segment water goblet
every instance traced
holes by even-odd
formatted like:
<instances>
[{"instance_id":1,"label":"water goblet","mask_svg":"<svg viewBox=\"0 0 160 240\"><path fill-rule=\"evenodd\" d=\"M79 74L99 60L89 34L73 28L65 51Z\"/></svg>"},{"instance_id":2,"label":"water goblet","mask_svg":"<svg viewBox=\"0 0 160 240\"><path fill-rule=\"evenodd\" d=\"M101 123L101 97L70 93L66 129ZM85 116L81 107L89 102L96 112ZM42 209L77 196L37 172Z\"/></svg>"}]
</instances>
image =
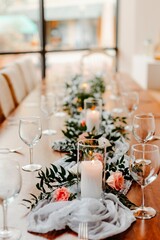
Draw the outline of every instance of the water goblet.
<instances>
[{"instance_id":1,"label":"water goblet","mask_svg":"<svg viewBox=\"0 0 160 240\"><path fill-rule=\"evenodd\" d=\"M131 147L130 168L130 172L134 180L141 186L142 196L142 202L141 206L137 208L133 211L136 218L143 219L149 219L155 216L156 214L156 210L150 207L145 207L144 194L144 189L145 187L156 179L158 175L160 167L160 162L159 147L155 145L149 144L144 144L146 145L140 144L136 144Z\"/></svg>"},{"instance_id":2,"label":"water goblet","mask_svg":"<svg viewBox=\"0 0 160 240\"><path fill-rule=\"evenodd\" d=\"M131 131L132 131L132 123L133 113L137 110L139 102L139 96L137 92L133 91L129 91L127 92L123 92L122 95L122 103L126 110L128 114L128 122L129 122L127 126L125 128L126 130Z\"/></svg>"},{"instance_id":3,"label":"water goblet","mask_svg":"<svg viewBox=\"0 0 160 240\"><path fill-rule=\"evenodd\" d=\"M58 117L62 117L62 118L66 116L66 114L63 110L63 104L64 96L65 96L62 90L61 92L56 94L56 109L55 116Z\"/></svg>"},{"instance_id":4,"label":"water goblet","mask_svg":"<svg viewBox=\"0 0 160 240\"><path fill-rule=\"evenodd\" d=\"M50 128L50 121L51 117L56 111L56 103L55 96L50 92L46 93L46 94L41 96L41 109L44 114L45 118L46 116L46 120L48 127L47 125L47 129L45 129L41 132L45 135L52 135L56 134L56 130Z\"/></svg>"},{"instance_id":5,"label":"water goblet","mask_svg":"<svg viewBox=\"0 0 160 240\"><path fill-rule=\"evenodd\" d=\"M40 170L43 167L39 164L33 163L33 147L40 139L42 135L42 131L40 118L38 117L25 117L27 118L22 118L20 119L19 128L19 135L21 139L25 144L29 146L30 158L30 162L29 164L22 167L23 170L26 171L31 172Z\"/></svg>"},{"instance_id":6,"label":"water goblet","mask_svg":"<svg viewBox=\"0 0 160 240\"><path fill-rule=\"evenodd\" d=\"M3 210L3 228L0 229L0 239L14 240L18 240L21 236L21 233L19 229L13 228L8 227L7 220L7 211L8 203L12 202L17 195L19 194L21 187L22 182L21 177L20 168L19 164L15 160L7 158L2 157L1 159L0 157L0 202L2 206Z\"/></svg>"},{"instance_id":7,"label":"water goblet","mask_svg":"<svg viewBox=\"0 0 160 240\"><path fill-rule=\"evenodd\" d=\"M143 114L138 114L134 116L133 123L133 134L137 142L145 144L147 142L152 138L155 132L155 121L154 117L152 113L145 113Z\"/></svg>"}]
</instances>

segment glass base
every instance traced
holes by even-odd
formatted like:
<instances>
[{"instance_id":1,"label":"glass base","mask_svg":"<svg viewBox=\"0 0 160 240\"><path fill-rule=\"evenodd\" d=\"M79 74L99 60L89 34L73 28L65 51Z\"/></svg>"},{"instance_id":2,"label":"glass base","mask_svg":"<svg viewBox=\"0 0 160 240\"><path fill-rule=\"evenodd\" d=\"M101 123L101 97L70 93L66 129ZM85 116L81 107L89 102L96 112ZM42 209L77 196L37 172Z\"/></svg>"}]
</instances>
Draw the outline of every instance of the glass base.
<instances>
[{"instance_id":1,"label":"glass base","mask_svg":"<svg viewBox=\"0 0 160 240\"><path fill-rule=\"evenodd\" d=\"M1 239L6 240L19 240L21 236L21 234L20 230L14 228L10 228L6 231L5 231L2 229L0 229L0 240L3 240Z\"/></svg>"},{"instance_id":2,"label":"glass base","mask_svg":"<svg viewBox=\"0 0 160 240\"><path fill-rule=\"evenodd\" d=\"M113 108L112 111L112 113L118 113L116 114L120 113L119 114L123 112L123 109L121 108Z\"/></svg>"},{"instance_id":3,"label":"glass base","mask_svg":"<svg viewBox=\"0 0 160 240\"><path fill-rule=\"evenodd\" d=\"M64 112L56 112L55 115L57 117L65 117L66 115L66 113Z\"/></svg>"},{"instance_id":4,"label":"glass base","mask_svg":"<svg viewBox=\"0 0 160 240\"><path fill-rule=\"evenodd\" d=\"M138 207L140 208L136 208L133 212L134 216L139 219L148 219L153 218L156 214L156 210L150 207Z\"/></svg>"},{"instance_id":5,"label":"glass base","mask_svg":"<svg viewBox=\"0 0 160 240\"><path fill-rule=\"evenodd\" d=\"M42 134L46 135L50 135L48 136L53 135L54 135L58 132L56 130L50 129L46 129L42 131Z\"/></svg>"},{"instance_id":6,"label":"glass base","mask_svg":"<svg viewBox=\"0 0 160 240\"><path fill-rule=\"evenodd\" d=\"M27 164L29 165L22 166L22 168L24 171L31 172L37 171L41 169L43 167L39 164Z\"/></svg>"}]
</instances>

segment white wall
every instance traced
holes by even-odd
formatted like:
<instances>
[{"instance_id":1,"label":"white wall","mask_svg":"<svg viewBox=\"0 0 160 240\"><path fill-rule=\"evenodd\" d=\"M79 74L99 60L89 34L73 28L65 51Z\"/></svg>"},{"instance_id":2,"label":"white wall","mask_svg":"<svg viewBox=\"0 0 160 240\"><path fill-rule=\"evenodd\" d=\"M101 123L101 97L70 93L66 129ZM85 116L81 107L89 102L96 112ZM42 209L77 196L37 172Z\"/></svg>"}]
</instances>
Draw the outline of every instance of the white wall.
<instances>
[{"instance_id":1,"label":"white wall","mask_svg":"<svg viewBox=\"0 0 160 240\"><path fill-rule=\"evenodd\" d=\"M119 70L125 72L130 73L132 69L132 59L134 55L139 54L144 54L144 41L147 39L152 39L154 46L157 41L160 34L160 0L119 0L120 5L119 14L119 52Z\"/></svg>"}]
</instances>

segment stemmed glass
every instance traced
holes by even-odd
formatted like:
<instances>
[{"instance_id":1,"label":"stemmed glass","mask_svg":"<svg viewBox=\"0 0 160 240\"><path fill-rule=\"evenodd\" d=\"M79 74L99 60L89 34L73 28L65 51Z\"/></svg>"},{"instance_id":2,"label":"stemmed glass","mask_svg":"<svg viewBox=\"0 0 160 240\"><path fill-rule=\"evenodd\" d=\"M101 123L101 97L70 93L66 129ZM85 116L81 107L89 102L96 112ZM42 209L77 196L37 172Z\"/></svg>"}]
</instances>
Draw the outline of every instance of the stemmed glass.
<instances>
[{"instance_id":1,"label":"stemmed glass","mask_svg":"<svg viewBox=\"0 0 160 240\"><path fill-rule=\"evenodd\" d=\"M142 145L144 144L136 144L131 147L130 172L134 180L141 186L142 196L142 205L134 210L134 214L136 218L145 219L149 219L155 216L156 214L156 210L150 207L145 207L144 200L144 189L145 187L156 179L159 172L160 164L159 146L148 144Z\"/></svg>"},{"instance_id":2,"label":"stemmed glass","mask_svg":"<svg viewBox=\"0 0 160 240\"><path fill-rule=\"evenodd\" d=\"M132 121L133 113L137 110L139 102L139 96L137 92L133 91L129 91L127 92L123 92L122 95L122 101L123 105L127 111L128 115L129 124L126 126L126 130L131 131L132 131Z\"/></svg>"},{"instance_id":3,"label":"stemmed glass","mask_svg":"<svg viewBox=\"0 0 160 240\"><path fill-rule=\"evenodd\" d=\"M55 116L58 117L65 117L66 114L65 113L63 110L63 101L64 97L63 90L61 93L57 93L56 96L56 109Z\"/></svg>"},{"instance_id":4,"label":"stemmed glass","mask_svg":"<svg viewBox=\"0 0 160 240\"><path fill-rule=\"evenodd\" d=\"M40 170L43 167L39 164L37 164L33 163L33 147L40 139L42 135L42 131L40 118L38 117L25 117L27 118L22 118L20 119L19 128L19 135L22 140L25 144L29 146L30 158L30 162L29 164L22 167L23 170L26 171L31 172Z\"/></svg>"},{"instance_id":5,"label":"stemmed glass","mask_svg":"<svg viewBox=\"0 0 160 240\"><path fill-rule=\"evenodd\" d=\"M154 117L152 113L146 113L142 114L138 114L134 116L133 123L133 134L135 138L139 143L143 143L144 144L152 138L155 132L155 121Z\"/></svg>"},{"instance_id":6,"label":"stemmed glass","mask_svg":"<svg viewBox=\"0 0 160 240\"><path fill-rule=\"evenodd\" d=\"M56 134L56 130L52 129L50 129L50 121L51 117L56 111L56 101L55 96L51 93L46 93L46 94L41 96L41 109L45 116L47 121L48 126L47 129L45 129L41 132L45 135L52 135Z\"/></svg>"},{"instance_id":7,"label":"stemmed glass","mask_svg":"<svg viewBox=\"0 0 160 240\"><path fill-rule=\"evenodd\" d=\"M8 228L7 219L7 211L8 203L9 203L19 194L21 187L22 182L21 180L21 176L19 164L15 160L7 158L0 158L0 203L2 204L3 212L3 228L0 229L0 239L14 240L18 240L21 236L21 232L17 229L13 228Z\"/></svg>"}]
</instances>

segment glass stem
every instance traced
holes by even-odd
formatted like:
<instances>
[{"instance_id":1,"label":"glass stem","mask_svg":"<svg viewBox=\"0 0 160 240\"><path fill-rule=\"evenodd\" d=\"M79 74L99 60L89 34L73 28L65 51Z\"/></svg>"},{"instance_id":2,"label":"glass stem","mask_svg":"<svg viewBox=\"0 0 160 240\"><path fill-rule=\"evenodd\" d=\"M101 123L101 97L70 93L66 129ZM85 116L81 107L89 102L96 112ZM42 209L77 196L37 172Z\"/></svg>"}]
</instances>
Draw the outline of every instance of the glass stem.
<instances>
[{"instance_id":1,"label":"glass stem","mask_svg":"<svg viewBox=\"0 0 160 240\"><path fill-rule=\"evenodd\" d=\"M145 186L141 185L142 197L142 203L141 206L143 210L144 207L144 187ZM145 145L143 142L142 147L143 155L142 156L144 160L145 158L145 151L144 153L145 149Z\"/></svg>"},{"instance_id":2,"label":"glass stem","mask_svg":"<svg viewBox=\"0 0 160 240\"><path fill-rule=\"evenodd\" d=\"M142 144L143 157L142 155L143 159L145 159L145 151L144 153L145 149L145 143Z\"/></svg>"},{"instance_id":3,"label":"glass stem","mask_svg":"<svg viewBox=\"0 0 160 240\"><path fill-rule=\"evenodd\" d=\"M50 116L48 114L47 119L47 125L46 123L47 127L48 131L50 128Z\"/></svg>"},{"instance_id":4,"label":"glass stem","mask_svg":"<svg viewBox=\"0 0 160 240\"><path fill-rule=\"evenodd\" d=\"M30 157L30 164L33 164L33 146L31 146L29 147Z\"/></svg>"},{"instance_id":5,"label":"glass stem","mask_svg":"<svg viewBox=\"0 0 160 240\"><path fill-rule=\"evenodd\" d=\"M132 127L132 123L133 113L131 111L129 114L129 124L127 124L131 127Z\"/></svg>"},{"instance_id":6,"label":"glass stem","mask_svg":"<svg viewBox=\"0 0 160 240\"><path fill-rule=\"evenodd\" d=\"M144 186L141 185L142 197L142 201L141 208L144 209Z\"/></svg>"},{"instance_id":7,"label":"glass stem","mask_svg":"<svg viewBox=\"0 0 160 240\"><path fill-rule=\"evenodd\" d=\"M3 231L5 231L3 232L8 231L7 218L7 204L5 200L4 200L2 205L3 211Z\"/></svg>"}]
</instances>

